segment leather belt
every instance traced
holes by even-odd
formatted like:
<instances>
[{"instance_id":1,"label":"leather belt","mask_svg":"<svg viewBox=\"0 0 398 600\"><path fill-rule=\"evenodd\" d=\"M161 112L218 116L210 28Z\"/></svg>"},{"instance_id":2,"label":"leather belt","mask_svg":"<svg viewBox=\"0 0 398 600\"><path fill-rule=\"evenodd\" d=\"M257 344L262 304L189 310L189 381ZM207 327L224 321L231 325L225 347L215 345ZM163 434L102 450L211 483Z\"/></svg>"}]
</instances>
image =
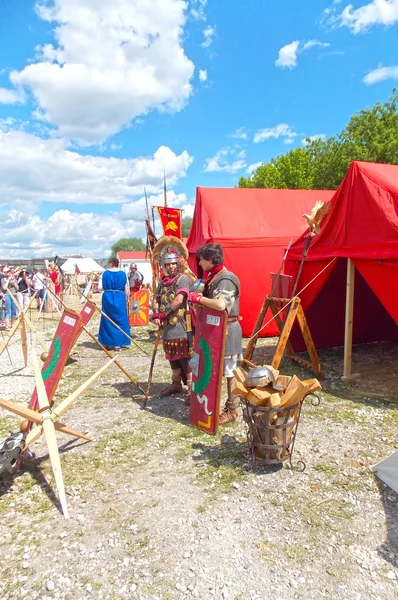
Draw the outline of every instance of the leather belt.
<instances>
[{"instance_id":1,"label":"leather belt","mask_svg":"<svg viewBox=\"0 0 398 600\"><path fill-rule=\"evenodd\" d=\"M242 320L242 317L241 316L237 316L235 317L228 317L228 323L231 323Z\"/></svg>"}]
</instances>

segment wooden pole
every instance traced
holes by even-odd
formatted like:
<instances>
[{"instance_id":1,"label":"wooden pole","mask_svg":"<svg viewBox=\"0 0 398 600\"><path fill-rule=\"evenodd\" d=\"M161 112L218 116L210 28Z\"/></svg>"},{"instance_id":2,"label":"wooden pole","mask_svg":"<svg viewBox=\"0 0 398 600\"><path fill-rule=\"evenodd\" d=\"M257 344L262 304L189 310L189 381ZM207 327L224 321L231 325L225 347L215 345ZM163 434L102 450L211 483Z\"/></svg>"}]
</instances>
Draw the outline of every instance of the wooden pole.
<instances>
[{"instance_id":1,"label":"wooden pole","mask_svg":"<svg viewBox=\"0 0 398 600\"><path fill-rule=\"evenodd\" d=\"M114 364L123 372L141 393L145 395L145 392L126 369L121 365L121 363L114 359ZM113 358L112 355L98 340L84 325L83 329L89 336L108 356L108 357Z\"/></svg>"},{"instance_id":2,"label":"wooden pole","mask_svg":"<svg viewBox=\"0 0 398 600\"><path fill-rule=\"evenodd\" d=\"M344 369L343 378L350 379L352 372L352 350L353 328L353 316L354 296L355 274L355 267L353 261L348 257L347 262L346 296L345 325L344 350Z\"/></svg>"}]
</instances>

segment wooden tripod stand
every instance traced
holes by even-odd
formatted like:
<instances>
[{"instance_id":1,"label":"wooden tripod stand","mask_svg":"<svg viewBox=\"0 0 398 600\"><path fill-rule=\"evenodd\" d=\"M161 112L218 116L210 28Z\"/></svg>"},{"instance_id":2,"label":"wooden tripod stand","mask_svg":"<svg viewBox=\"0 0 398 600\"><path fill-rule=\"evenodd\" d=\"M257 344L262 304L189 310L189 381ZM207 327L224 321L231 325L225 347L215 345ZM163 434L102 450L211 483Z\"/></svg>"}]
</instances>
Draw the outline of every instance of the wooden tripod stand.
<instances>
[{"instance_id":1,"label":"wooden tripod stand","mask_svg":"<svg viewBox=\"0 0 398 600\"><path fill-rule=\"evenodd\" d=\"M324 375L308 324L302 307L300 298L296 296L291 299L287 298L281 298L267 295L265 299L261 310L258 317L244 356L244 361L251 361L259 334L266 314L269 308L273 314L280 333L278 344L271 364L273 368L278 369L286 349L289 358L302 366L315 372L318 377L322 378ZM302 334L310 357L311 363L296 355L289 338L296 318Z\"/></svg>"},{"instance_id":2,"label":"wooden tripod stand","mask_svg":"<svg viewBox=\"0 0 398 600\"><path fill-rule=\"evenodd\" d=\"M25 367L27 366L27 359L28 355L27 344L27 326L34 335L45 353L49 350L39 335L35 327L27 314L27 312L31 305L35 297L34 293L29 302L25 308L21 307L13 294L9 290L9 294L12 300L20 312L20 313L15 322L3 341L0 346L0 356L7 347L11 339L14 335L19 327L21 327L21 341Z\"/></svg>"}]
</instances>

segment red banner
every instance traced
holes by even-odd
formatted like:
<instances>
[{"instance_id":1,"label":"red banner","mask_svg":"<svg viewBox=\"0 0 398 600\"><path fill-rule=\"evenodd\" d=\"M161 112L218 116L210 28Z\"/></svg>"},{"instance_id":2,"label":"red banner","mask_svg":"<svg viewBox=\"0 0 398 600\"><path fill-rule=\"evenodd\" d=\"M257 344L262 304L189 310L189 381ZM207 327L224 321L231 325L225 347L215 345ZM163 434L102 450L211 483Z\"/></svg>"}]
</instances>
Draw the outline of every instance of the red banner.
<instances>
[{"instance_id":1,"label":"red banner","mask_svg":"<svg viewBox=\"0 0 398 600\"><path fill-rule=\"evenodd\" d=\"M147 236L147 251L152 252L155 245L158 240L157 239L155 234L154 233L150 223L149 219L146 219L145 221Z\"/></svg>"},{"instance_id":2,"label":"red banner","mask_svg":"<svg viewBox=\"0 0 398 600\"><path fill-rule=\"evenodd\" d=\"M224 354L226 337L227 317L226 312L206 308L199 306L196 311L195 339L192 357L190 361L193 377L193 390L190 397L190 420L193 425L205 432L213 435L217 432L224 361Z\"/></svg>"},{"instance_id":3,"label":"red banner","mask_svg":"<svg viewBox=\"0 0 398 600\"><path fill-rule=\"evenodd\" d=\"M181 214L181 210L179 209L167 207L155 207L157 208L162 225L163 231L165 236L169 236L171 235L176 237L182 240Z\"/></svg>"},{"instance_id":4,"label":"red banner","mask_svg":"<svg viewBox=\"0 0 398 600\"><path fill-rule=\"evenodd\" d=\"M131 327L138 326L144 326L148 325L149 321L149 290L146 289L135 292L131 292L129 302L129 322Z\"/></svg>"}]
</instances>

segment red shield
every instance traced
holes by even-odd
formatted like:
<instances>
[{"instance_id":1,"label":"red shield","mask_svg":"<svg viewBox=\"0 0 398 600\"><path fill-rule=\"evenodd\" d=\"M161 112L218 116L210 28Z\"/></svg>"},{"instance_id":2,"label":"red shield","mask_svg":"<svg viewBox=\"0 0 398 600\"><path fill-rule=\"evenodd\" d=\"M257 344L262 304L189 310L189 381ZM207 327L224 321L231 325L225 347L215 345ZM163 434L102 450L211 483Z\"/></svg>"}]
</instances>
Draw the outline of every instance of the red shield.
<instances>
[{"instance_id":1,"label":"red shield","mask_svg":"<svg viewBox=\"0 0 398 600\"><path fill-rule=\"evenodd\" d=\"M191 362L193 374L193 389L190 400L190 420L192 424L205 432L213 435L217 432L223 372L227 322L227 312L214 310L199 306L196 312L195 340Z\"/></svg>"},{"instance_id":2,"label":"red shield","mask_svg":"<svg viewBox=\"0 0 398 600\"><path fill-rule=\"evenodd\" d=\"M132 292L130 295L129 304L129 322L131 327L138 326L144 326L148 325L149 321L149 290L140 290L136 292Z\"/></svg>"},{"instance_id":3,"label":"red shield","mask_svg":"<svg viewBox=\"0 0 398 600\"><path fill-rule=\"evenodd\" d=\"M42 368L42 375L49 403L52 404L52 400L55 393L66 362L73 346L82 329L82 323L79 314L72 310L65 309L62 315L55 333L49 350L48 357ZM37 409L37 392L35 388L28 406L33 410Z\"/></svg>"}]
</instances>

